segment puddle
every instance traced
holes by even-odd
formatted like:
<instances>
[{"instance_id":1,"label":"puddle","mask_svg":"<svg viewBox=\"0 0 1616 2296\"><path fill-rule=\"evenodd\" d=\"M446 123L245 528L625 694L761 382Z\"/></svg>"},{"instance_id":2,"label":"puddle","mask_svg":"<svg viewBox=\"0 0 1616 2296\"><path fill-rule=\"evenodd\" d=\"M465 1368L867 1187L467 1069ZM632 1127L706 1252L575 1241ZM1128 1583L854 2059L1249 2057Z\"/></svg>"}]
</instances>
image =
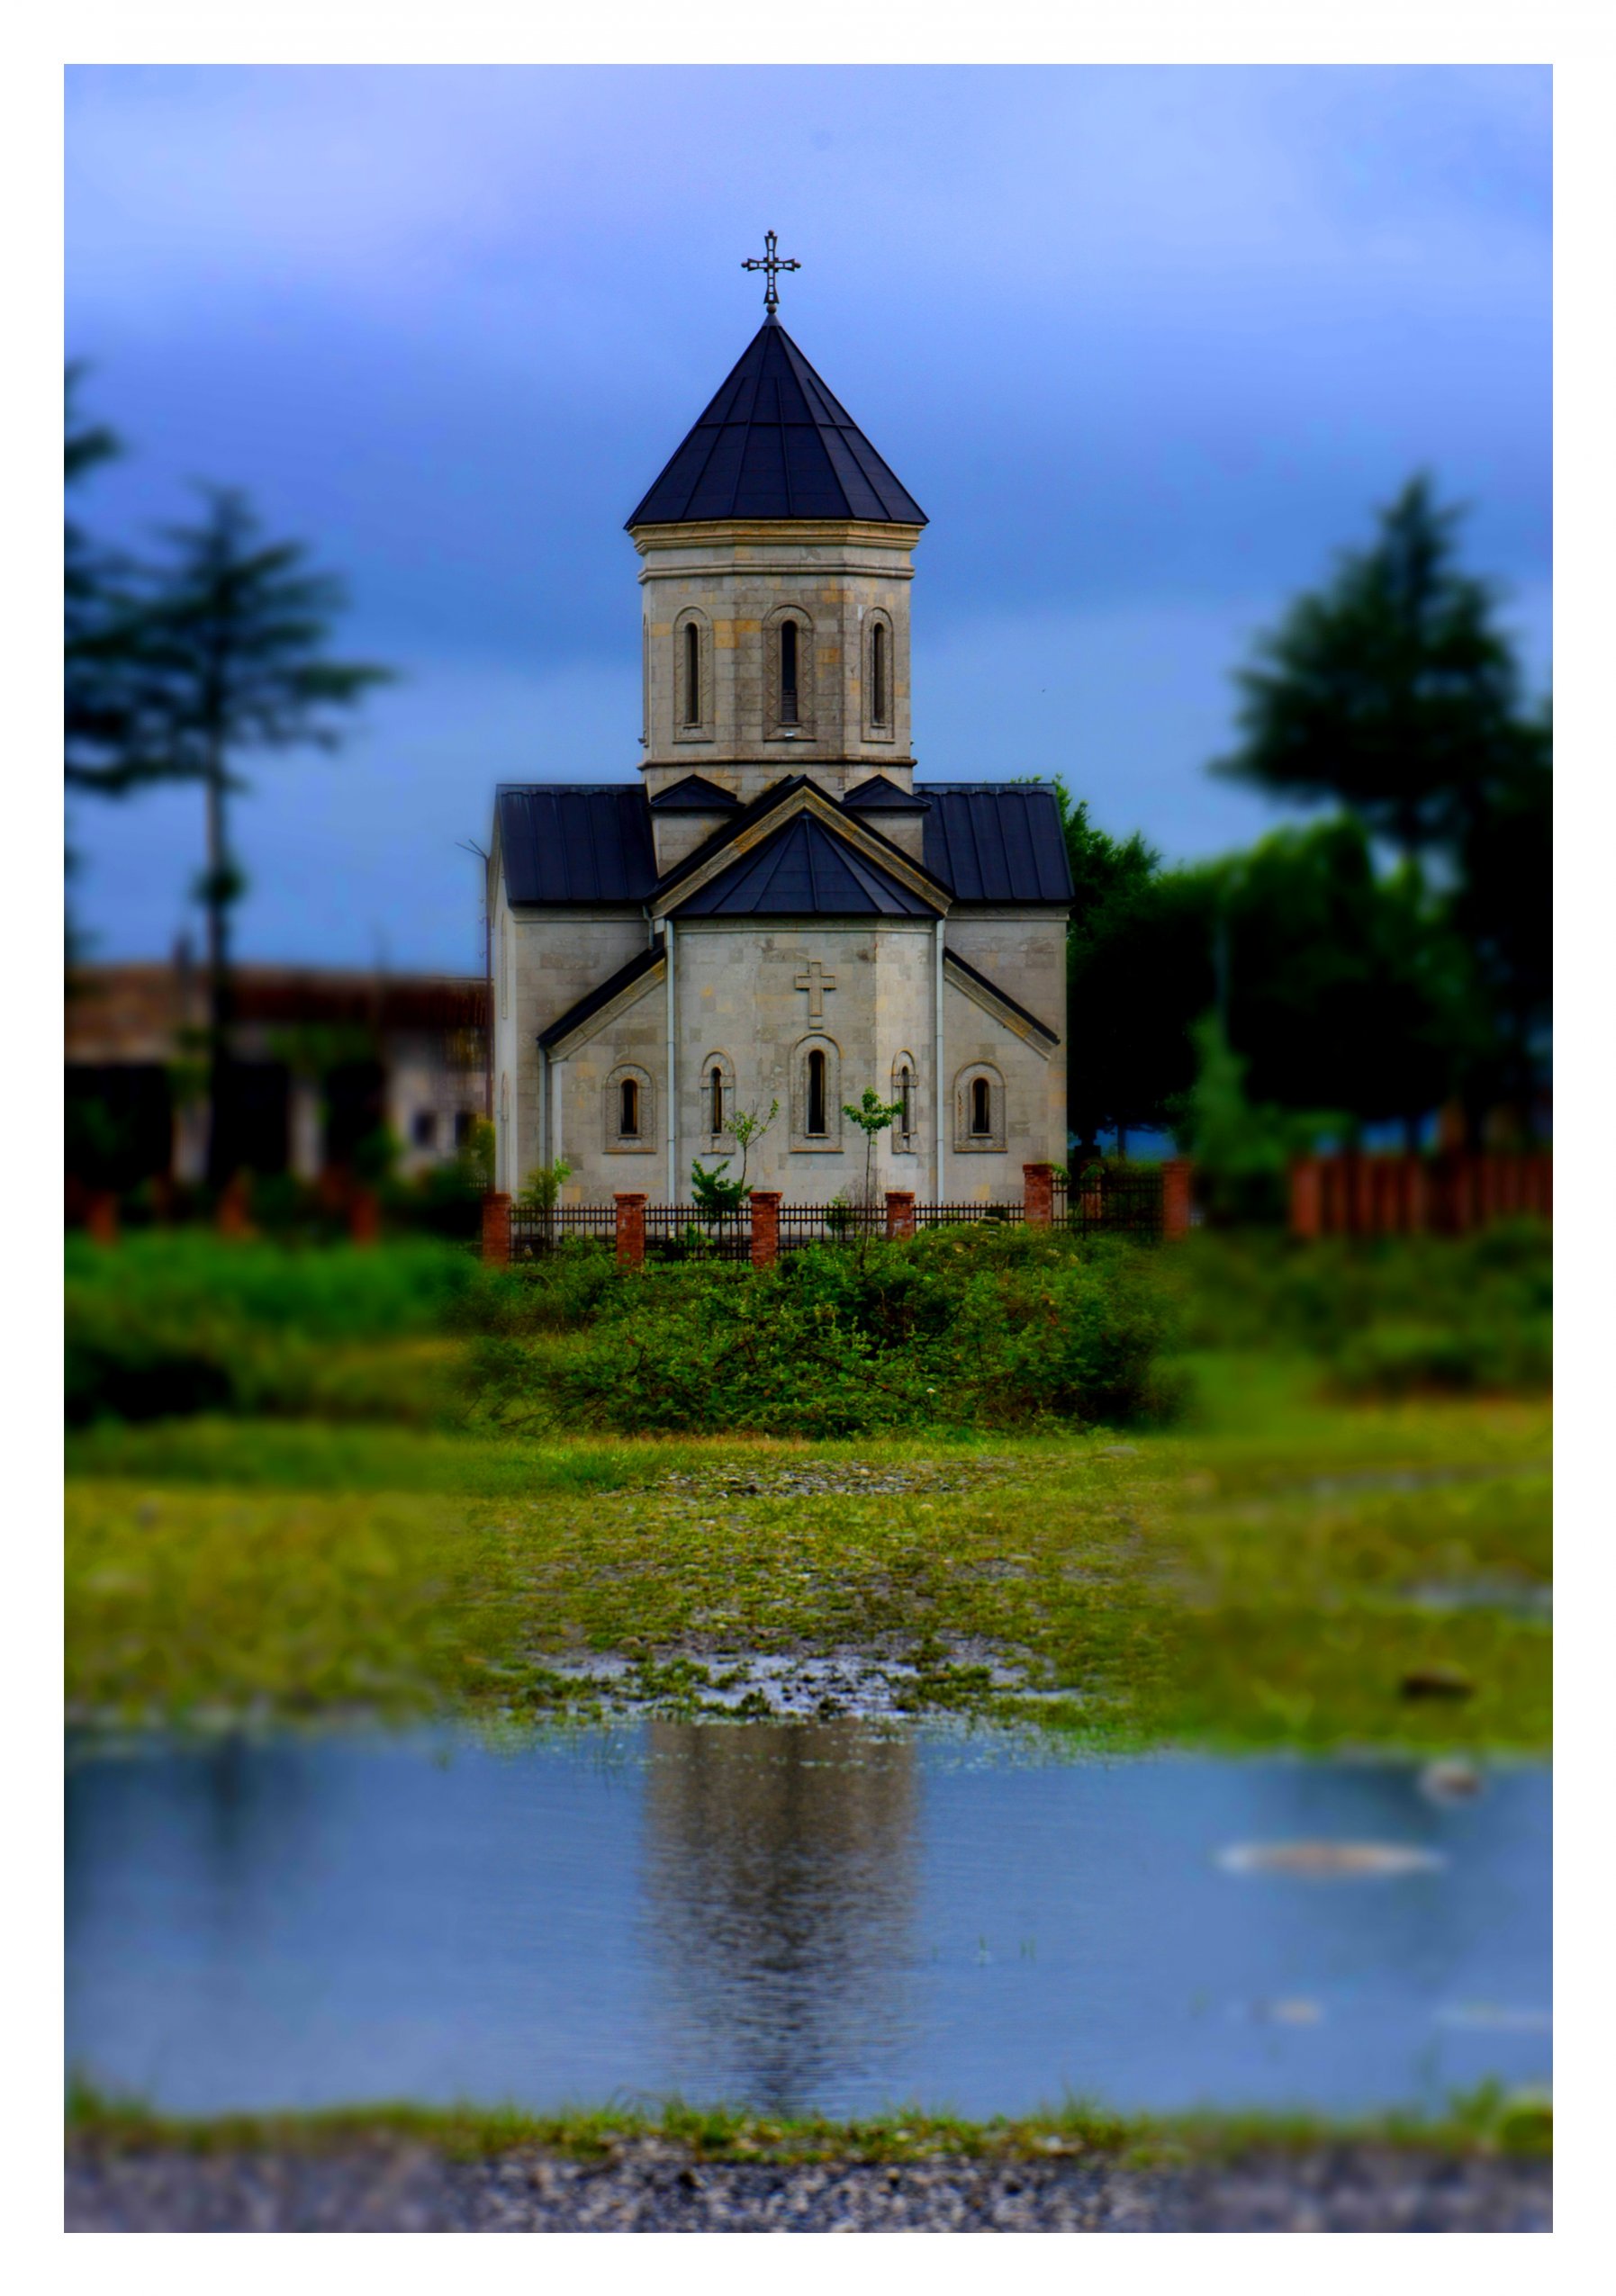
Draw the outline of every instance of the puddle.
<instances>
[{"instance_id":1,"label":"puddle","mask_svg":"<svg viewBox=\"0 0 1616 2296\"><path fill-rule=\"evenodd\" d=\"M1354 2112L1440 2101L1486 2078L1528 2086L1548 2078L1550 1781L1546 1768L1488 1766L1484 1793L1450 1803L1430 1799L1416 1763L1213 1760L1065 1760L1036 1742L870 1725L652 1723L495 1747L454 1737L234 1741L206 1749L76 1753L68 1779L68 2059L91 2079L177 2111L297 2108L375 2098L508 2100L531 2107L670 2095L849 2116L909 2100L985 2117L1088 2094L1124 2110L1265 2107Z\"/></svg>"},{"instance_id":2,"label":"puddle","mask_svg":"<svg viewBox=\"0 0 1616 2296\"><path fill-rule=\"evenodd\" d=\"M623 1720L655 1715L736 1715L765 1719L881 1721L901 1717L912 1710L914 1688L924 1679L934 1694L938 1682L952 1672L975 1695L1006 1695L1025 1702L1081 1705L1081 1692L1052 1685L1002 1647L976 1637L937 1637L935 1661L925 1670L913 1661L861 1645L817 1652L763 1653L723 1645L664 1652L648 1662L612 1653L535 1653L534 1669L549 1679L555 1712L604 1713Z\"/></svg>"}]
</instances>

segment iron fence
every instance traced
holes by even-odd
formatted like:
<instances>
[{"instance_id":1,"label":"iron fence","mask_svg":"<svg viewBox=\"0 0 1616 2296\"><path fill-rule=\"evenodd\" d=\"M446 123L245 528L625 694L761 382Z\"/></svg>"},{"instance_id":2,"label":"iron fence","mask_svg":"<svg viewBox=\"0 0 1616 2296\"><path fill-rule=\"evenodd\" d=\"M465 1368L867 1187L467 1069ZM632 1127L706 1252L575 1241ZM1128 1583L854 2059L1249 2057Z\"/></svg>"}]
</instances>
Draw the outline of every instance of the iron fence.
<instances>
[{"instance_id":1,"label":"iron fence","mask_svg":"<svg viewBox=\"0 0 1616 2296\"><path fill-rule=\"evenodd\" d=\"M857 1206L835 1202L823 1205L781 1205L778 1215L779 1247L781 1253L817 1244L846 1244L886 1235L887 1215L884 1203Z\"/></svg>"},{"instance_id":2,"label":"iron fence","mask_svg":"<svg viewBox=\"0 0 1616 2296\"><path fill-rule=\"evenodd\" d=\"M1163 1233L1163 1175L1160 1166L1142 1166L1118 1169L1103 1167L1083 1175L1074 1185L1055 1184L1052 1206L1054 1223L1078 1234L1122 1233L1159 1240Z\"/></svg>"},{"instance_id":3,"label":"iron fence","mask_svg":"<svg viewBox=\"0 0 1616 2296\"><path fill-rule=\"evenodd\" d=\"M666 1263L700 1261L750 1264L752 1251L752 1226L749 1208L715 1215L691 1206L647 1206L644 1211L645 1258Z\"/></svg>"},{"instance_id":4,"label":"iron fence","mask_svg":"<svg viewBox=\"0 0 1616 2296\"><path fill-rule=\"evenodd\" d=\"M615 1245L616 1216L613 1205L556 1207L547 1211L526 1205L513 1204L510 1211L510 1261L546 1257L569 1239L591 1238L610 1246Z\"/></svg>"},{"instance_id":5,"label":"iron fence","mask_svg":"<svg viewBox=\"0 0 1616 2296\"><path fill-rule=\"evenodd\" d=\"M1024 1206L1019 1202L928 1203L917 1202L913 1209L916 1229L970 1224L1019 1224L1025 1218Z\"/></svg>"}]
</instances>

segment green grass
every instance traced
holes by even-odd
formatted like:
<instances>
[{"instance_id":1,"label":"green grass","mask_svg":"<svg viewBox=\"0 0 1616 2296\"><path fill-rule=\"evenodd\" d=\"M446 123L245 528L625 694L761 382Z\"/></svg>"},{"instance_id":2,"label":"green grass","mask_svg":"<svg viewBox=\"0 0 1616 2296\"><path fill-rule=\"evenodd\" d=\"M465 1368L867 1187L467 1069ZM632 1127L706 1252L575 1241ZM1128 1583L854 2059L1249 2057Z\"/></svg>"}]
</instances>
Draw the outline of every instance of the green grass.
<instances>
[{"instance_id":1,"label":"green grass","mask_svg":"<svg viewBox=\"0 0 1616 2296\"><path fill-rule=\"evenodd\" d=\"M167 2149L207 2153L319 2151L393 2138L428 2144L456 2158L474 2158L529 2147L598 2161L627 2144L655 2138L678 2145L700 2161L903 2161L941 2156L981 2158L1099 2154L1144 2165L1357 2141L1413 2147L1461 2157L1485 2153L1543 2157L1552 2152L1552 2107L1538 2095L1511 2094L1493 2084L1454 2098L1438 2113L1407 2111L1351 2120L1277 2114L1119 2116L1078 2101L1021 2118L973 2122L948 2114L901 2108L854 2121L771 2117L720 2106L699 2107L672 2101L651 2113L608 2107L536 2114L512 2107L430 2109L398 2103L296 2114L174 2119L75 2084L68 2094L66 2128L70 2144L109 2149Z\"/></svg>"},{"instance_id":2,"label":"green grass","mask_svg":"<svg viewBox=\"0 0 1616 2296\"><path fill-rule=\"evenodd\" d=\"M665 1711L701 1712L719 1652L876 1651L918 1670L899 1693L910 1711L1035 1722L1084 1745L1121 1749L1152 1743L1547 1750L1550 1634L1532 1598L1548 1581L1549 1410L1542 1400L1332 1403L1300 1361L1194 1358L1196 1409L1178 1431L943 1440L922 1436L804 1445L754 1438L483 1439L421 1429L200 1420L85 1429L68 1444L68 1699L75 1719L113 1723L445 1712L505 1724L591 1711L562 1662L616 1652L635 1668L627 1686ZM1471 1686L1460 1699L1410 1699L1404 1678L1446 1670ZM993 1686L987 1661L1007 1658L1036 1700ZM788 1481L815 1475L834 1487L805 1495ZM1431 1607L1454 1589L1467 1607Z\"/></svg>"}]
</instances>

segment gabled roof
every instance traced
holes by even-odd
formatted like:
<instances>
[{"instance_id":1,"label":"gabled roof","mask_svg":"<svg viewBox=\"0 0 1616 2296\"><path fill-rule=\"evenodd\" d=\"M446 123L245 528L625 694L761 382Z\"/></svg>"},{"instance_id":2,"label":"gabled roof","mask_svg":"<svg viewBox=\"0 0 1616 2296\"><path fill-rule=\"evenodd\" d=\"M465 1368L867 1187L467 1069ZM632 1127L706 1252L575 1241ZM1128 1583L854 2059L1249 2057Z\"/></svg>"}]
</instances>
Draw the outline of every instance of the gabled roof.
<instances>
[{"instance_id":1,"label":"gabled roof","mask_svg":"<svg viewBox=\"0 0 1616 2296\"><path fill-rule=\"evenodd\" d=\"M727 790L700 775L691 773L649 800L652 809L661 812L729 812L741 810L744 803L733 791Z\"/></svg>"},{"instance_id":2,"label":"gabled roof","mask_svg":"<svg viewBox=\"0 0 1616 2296\"><path fill-rule=\"evenodd\" d=\"M674 913L681 917L713 915L870 915L933 917L937 909L878 863L856 851L809 813L799 812L759 844L741 855L729 868L700 887Z\"/></svg>"},{"instance_id":3,"label":"gabled roof","mask_svg":"<svg viewBox=\"0 0 1616 2296\"><path fill-rule=\"evenodd\" d=\"M953 950L945 950L943 963L946 976L969 985L978 992L979 1001L983 997L997 1003L1020 1020L1040 1040L1052 1047L1061 1041L1058 1033L1003 989L999 985Z\"/></svg>"},{"instance_id":4,"label":"gabled roof","mask_svg":"<svg viewBox=\"0 0 1616 2296\"><path fill-rule=\"evenodd\" d=\"M664 966L665 951L661 940L648 945L564 1013L537 1036L537 1043L546 1049L561 1041L596 1013L603 1009L642 977L655 971Z\"/></svg>"},{"instance_id":5,"label":"gabled roof","mask_svg":"<svg viewBox=\"0 0 1616 2296\"><path fill-rule=\"evenodd\" d=\"M831 393L782 327L772 319L765 322L626 525L697 522L736 518L827 518L925 525L925 516Z\"/></svg>"},{"instance_id":6,"label":"gabled roof","mask_svg":"<svg viewBox=\"0 0 1616 2296\"><path fill-rule=\"evenodd\" d=\"M928 799L919 794L907 791L886 775L878 772L845 794L840 802L844 810L859 812L922 813L930 810Z\"/></svg>"},{"instance_id":7,"label":"gabled roof","mask_svg":"<svg viewBox=\"0 0 1616 2296\"><path fill-rule=\"evenodd\" d=\"M834 809L873 853L843 841L822 817L832 803L805 774L787 775L745 805L692 774L654 804L719 815L712 831L691 853L659 878L655 861L649 807L638 785L504 785L498 793L500 847L508 896L512 903L600 905L655 900L659 913L679 885L711 870L727 846L743 842L756 860L770 814L797 811L792 802L807 790L821 811L817 825L833 848L851 851L862 866L896 878L907 900L918 898L923 905L884 914L930 914L954 903L1070 905L1075 898L1053 791L1046 784L932 784L913 798L888 782L898 804L863 782ZM923 861L917 864L881 833L878 823L889 812L923 810ZM927 905L926 888L913 882L921 870L942 898ZM869 914L861 903L845 914ZM691 906L688 914L718 914Z\"/></svg>"},{"instance_id":8,"label":"gabled roof","mask_svg":"<svg viewBox=\"0 0 1616 2296\"><path fill-rule=\"evenodd\" d=\"M1071 905L1075 896L1054 791L1048 785L993 783L928 783L931 808L924 824L923 850L925 867L961 902Z\"/></svg>"},{"instance_id":9,"label":"gabled roof","mask_svg":"<svg viewBox=\"0 0 1616 2296\"><path fill-rule=\"evenodd\" d=\"M512 903L600 904L641 901L655 888L657 874L650 821L642 788L636 784L573 785L501 785L496 797L506 895Z\"/></svg>"}]
</instances>

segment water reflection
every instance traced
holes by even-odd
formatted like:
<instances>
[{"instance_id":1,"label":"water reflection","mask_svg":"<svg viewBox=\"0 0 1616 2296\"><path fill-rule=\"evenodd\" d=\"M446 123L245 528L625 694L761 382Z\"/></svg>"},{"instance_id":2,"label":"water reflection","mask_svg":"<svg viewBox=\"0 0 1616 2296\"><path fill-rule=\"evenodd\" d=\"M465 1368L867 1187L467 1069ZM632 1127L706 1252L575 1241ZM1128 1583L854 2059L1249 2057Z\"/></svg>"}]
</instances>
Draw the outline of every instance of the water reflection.
<instances>
[{"instance_id":1,"label":"water reflection","mask_svg":"<svg viewBox=\"0 0 1616 2296\"><path fill-rule=\"evenodd\" d=\"M806 2108L833 2067L862 2079L893 2062L911 2017L907 1978L917 1891L918 1769L912 1739L880 1738L850 1723L721 1729L654 1724L647 1749L645 1888L650 1951L667 1980L659 2003L674 2057L700 2061L718 2090L782 2111Z\"/></svg>"},{"instance_id":2,"label":"water reflection","mask_svg":"<svg viewBox=\"0 0 1616 2296\"><path fill-rule=\"evenodd\" d=\"M1295 2104L1350 2111L1440 2096L1488 2077L1540 2083L1548 2073L1550 1778L1545 1769L1490 1769L1483 1794L1450 1807L1429 1800L1413 1765L1195 1760L1030 1764L991 1744L867 1734L857 1725L673 1726L496 1752L467 1742L308 1741L86 1760L69 1771L68 1809L68 2057L94 2077L181 2111L301 2106L387 2096L560 2105L635 2093L854 2114L911 2098L977 2114L1024 2111L1071 2090L1130 2109ZM1396 1844L1435 1859L1377 1876L1226 1867L1232 1844Z\"/></svg>"}]
</instances>

